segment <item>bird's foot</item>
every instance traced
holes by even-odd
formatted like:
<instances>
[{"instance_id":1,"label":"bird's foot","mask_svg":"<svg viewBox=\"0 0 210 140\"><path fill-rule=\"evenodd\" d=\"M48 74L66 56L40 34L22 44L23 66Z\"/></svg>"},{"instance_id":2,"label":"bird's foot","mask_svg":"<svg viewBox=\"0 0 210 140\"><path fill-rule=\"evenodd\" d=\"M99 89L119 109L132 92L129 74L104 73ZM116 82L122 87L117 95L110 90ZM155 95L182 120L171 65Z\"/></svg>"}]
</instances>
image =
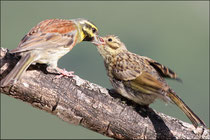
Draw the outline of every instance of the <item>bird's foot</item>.
<instances>
[{"instance_id":1,"label":"bird's foot","mask_svg":"<svg viewBox=\"0 0 210 140\"><path fill-rule=\"evenodd\" d=\"M60 78L64 76L70 77L74 77L75 75L74 76L74 71L69 71L69 72L64 69L57 68L57 69L60 74L61 75L57 75L56 78Z\"/></svg>"}]
</instances>

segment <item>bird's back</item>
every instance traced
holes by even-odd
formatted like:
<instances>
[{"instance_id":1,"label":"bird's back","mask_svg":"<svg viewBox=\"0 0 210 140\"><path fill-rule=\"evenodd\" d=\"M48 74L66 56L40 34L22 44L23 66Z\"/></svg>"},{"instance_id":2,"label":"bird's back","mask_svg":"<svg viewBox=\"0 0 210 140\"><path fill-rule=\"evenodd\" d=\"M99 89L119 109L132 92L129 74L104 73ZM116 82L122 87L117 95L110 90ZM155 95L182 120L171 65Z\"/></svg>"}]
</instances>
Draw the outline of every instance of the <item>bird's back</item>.
<instances>
[{"instance_id":1,"label":"bird's back","mask_svg":"<svg viewBox=\"0 0 210 140\"><path fill-rule=\"evenodd\" d=\"M68 44L67 39L65 38L70 38L69 40L71 41L75 33L72 33L72 38L69 33L70 33L77 30L76 28L77 28L74 22L70 20L58 19L49 19L42 21L30 30L22 39L17 48L14 49L9 52L14 53L15 53L33 50L34 49L39 49L49 47L47 46L53 47L54 44L50 44L51 43L55 43L47 41L49 40L53 40L53 37L55 41L60 39L63 38L64 40L62 44ZM48 43L48 42L50 43L48 44L42 45L40 44ZM55 46L57 45L56 43Z\"/></svg>"},{"instance_id":2,"label":"bird's back","mask_svg":"<svg viewBox=\"0 0 210 140\"><path fill-rule=\"evenodd\" d=\"M118 75L122 75L123 80L132 80L139 76L143 71L150 73L152 75L159 80L165 82L164 78L160 75L156 69L151 65L149 63L147 60L147 57L138 55L134 53L132 53L128 51L124 52L122 52L112 58L115 60L113 62L114 68L112 73Z\"/></svg>"}]
</instances>

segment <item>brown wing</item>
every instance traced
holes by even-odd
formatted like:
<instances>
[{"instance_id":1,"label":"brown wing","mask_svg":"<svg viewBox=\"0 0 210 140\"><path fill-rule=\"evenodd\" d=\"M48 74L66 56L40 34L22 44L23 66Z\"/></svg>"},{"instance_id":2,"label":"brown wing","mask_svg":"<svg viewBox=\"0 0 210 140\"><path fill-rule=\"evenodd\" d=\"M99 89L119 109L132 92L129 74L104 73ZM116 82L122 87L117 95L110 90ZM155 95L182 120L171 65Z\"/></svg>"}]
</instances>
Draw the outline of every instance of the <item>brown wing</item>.
<instances>
[{"instance_id":1,"label":"brown wing","mask_svg":"<svg viewBox=\"0 0 210 140\"><path fill-rule=\"evenodd\" d=\"M144 60L147 60L150 65L154 67L159 74L163 77L168 78L175 79L181 82L182 80L181 79L177 77L177 74L167 67L151 59L147 57L143 57L146 59Z\"/></svg>"},{"instance_id":2,"label":"brown wing","mask_svg":"<svg viewBox=\"0 0 210 140\"><path fill-rule=\"evenodd\" d=\"M49 19L51 20L46 20L41 22L36 26L30 30L28 34L23 37L23 38L16 49L12 50L11 53L13 53L31 50L36 49L40 49L48 47L53 47L64 46L69 47L75 44L76 40L77 29L76 26L73 21L67 20L53 19Z\"/></svg>"},{"instance_id":3,"label":"brown wing","mask_svg":"<svg viewBox=\"0 0 210 140\"><path fill-rule=\"evenodd\" d=\"M120 57L116 59L115 65L113 67L112 73L115 79L122 80L122 82L128 87L129 87L134 90L137 91L147 94L154 94L157 96L158 96L163 99L165 97L161 94L166 93L162 91L167 91L169 87L167 85L164 81L165 80L160 80L161 78L157 72L153 67L148 64L144 57L139 56L135 54L129 52L127 53L123 53L119 55Z\"/></svg>"},{"instance_id":4,"label":"brown wing","mask_svg":"<svg viewBox=\"0 0 210 140\"><path fill-rule=\"evenodd\" d=\"M143 93L152 94L161 95L162 93L162 91L168 91L169 87L163 82L159 80L151 74L145 71L142 71L140 75L136 78L133 80L132 80L125 82L125 85L128 85L133 89Z\"/></svg>"}]
</instances>

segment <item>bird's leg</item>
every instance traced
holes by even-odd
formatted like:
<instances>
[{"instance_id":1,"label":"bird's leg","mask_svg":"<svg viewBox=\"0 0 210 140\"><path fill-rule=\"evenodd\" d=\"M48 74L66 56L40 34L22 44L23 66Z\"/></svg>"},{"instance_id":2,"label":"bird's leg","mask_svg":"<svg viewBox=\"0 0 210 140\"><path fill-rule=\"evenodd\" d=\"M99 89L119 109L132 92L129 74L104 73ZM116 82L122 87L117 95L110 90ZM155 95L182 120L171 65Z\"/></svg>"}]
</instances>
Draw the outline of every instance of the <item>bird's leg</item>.
<instances>
[{"instance_id":1,"label":"bird's leg","mask_svg":"<svg viewBox=\"0 0 210 140\"><path fill-rule=\"evenodd\" d=\"M61 74L55 77L57 78L61 78L62 76L73 77L74 75L73 76L74 71L69 71L69 72L64 69L59 69L61 68L56 67L56 70Z\"/></svg>"}]
</instances>

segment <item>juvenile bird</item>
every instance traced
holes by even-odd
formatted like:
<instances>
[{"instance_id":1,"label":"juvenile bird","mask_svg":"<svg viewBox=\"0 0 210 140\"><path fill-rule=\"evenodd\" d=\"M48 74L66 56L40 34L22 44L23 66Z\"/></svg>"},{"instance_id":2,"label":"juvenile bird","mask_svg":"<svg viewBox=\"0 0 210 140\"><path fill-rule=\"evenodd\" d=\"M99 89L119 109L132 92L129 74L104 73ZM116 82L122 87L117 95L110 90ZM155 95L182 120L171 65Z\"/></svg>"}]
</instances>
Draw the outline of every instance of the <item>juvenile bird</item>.
<instances>
[{"instance_id":1,"label":"juvenile bird","mask_svg":"<svg viewBox=\"0 0 210 140\"><path fill-rule=\"evenodd\" d=\"M16 53L20 54L21 58L20 60L12 70L1 82L1 86L3 87L7 85L12 81L14 82L18 80L26 69L33 63L48 64L52 68L56 69L60 74L67 76L72 76L72 72L68 72L57 67L57 63L59 59L71 50L74 46L82 41L90 41L93 43L99 43L97 36L98 32L97 28L94 24L87 20L79 18L81 19L64 20L62 19L51 19L45 20L41 22L29 31L29 33L25 35L19 44L17 48L10 51L10 53Z\"/></svg>"},{"instance_id":2,"label":"juvenile bird","mask_svg":"<svg viewBox=\"0 0 210 140\"><path fill-rule=\"evenodd\" d=\"M205 126L204 122L183 102L173 90L169 87L164 79L164 77L180 80L174 72L168 68L153 60L147 57L135 54L128 51L124 43L120 41L119 37L112 35L107 35L109 36L99 38L102 43L103 41L103 45L97 45L98 50L101 56L103 57L105 66L110 80L112 85L117 92L123 96L141 105L148 105L154 102L154 100L158 98L164 101L169 102L174 102L186 115L191 121L194 126L196 127L200 124Z\"/></svg>"}]
</instances>

